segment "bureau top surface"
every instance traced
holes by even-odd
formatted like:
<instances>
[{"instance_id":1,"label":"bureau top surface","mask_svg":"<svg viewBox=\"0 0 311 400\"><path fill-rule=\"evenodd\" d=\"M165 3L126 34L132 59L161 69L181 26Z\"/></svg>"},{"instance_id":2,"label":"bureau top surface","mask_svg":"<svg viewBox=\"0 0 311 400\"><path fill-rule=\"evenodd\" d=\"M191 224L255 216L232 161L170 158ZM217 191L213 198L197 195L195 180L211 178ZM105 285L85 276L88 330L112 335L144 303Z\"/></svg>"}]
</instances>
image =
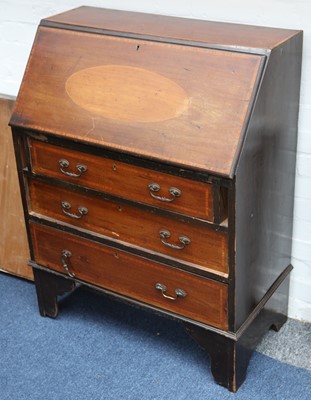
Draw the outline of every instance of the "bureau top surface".
<instances>
[{"instance_id":1,"label":"bureau top surface","mask_svg":"<svg viewBox=\"0 0 311 400\"><path fill-rule=\"evenodd\" d=\"M236 44L241 45L242 38L256 36L258 41L265 40L264 30L256 34L250 27L242 34L242 28L226 28L221 35L222 25L217 24L141 14L82 7L44 21L48 26L40 26L34 44L10 123L14 126L46 132L69 139L185 167L232 177L239 150L242 144L248 117L254 100L264 60L262 55L214 49L189 43L185 44L129 36L126 32L135 32L156 36L162 34L169 38L186 36L192 40L197 40L208 31L212 41L222 36L224 42L237 39L231 33L237 30L241 31ZM274 39L270 43L285 40L292 31L271 30L269 34ZM99 33L74 28L72 24L104 29ZM123 31L124 35L111 34L105 30Z\"/></svg>"},{"instance_id":2,"label":"bureau top surface","mask_svg":"<svg viewBox=\"0 0 311 400\"><path fill-rule=\"evenodd\" d=\"M298 32L294 30L265 27L237 24L215 22L195 19L182 18L159 15L134 12L105 9L94 7L83 6L45 19L44 23L53 25L55 23L121 32L184 40L201 42L219 45L263 49L272 49L287 40Z\"/></svg>"}]
</instances>

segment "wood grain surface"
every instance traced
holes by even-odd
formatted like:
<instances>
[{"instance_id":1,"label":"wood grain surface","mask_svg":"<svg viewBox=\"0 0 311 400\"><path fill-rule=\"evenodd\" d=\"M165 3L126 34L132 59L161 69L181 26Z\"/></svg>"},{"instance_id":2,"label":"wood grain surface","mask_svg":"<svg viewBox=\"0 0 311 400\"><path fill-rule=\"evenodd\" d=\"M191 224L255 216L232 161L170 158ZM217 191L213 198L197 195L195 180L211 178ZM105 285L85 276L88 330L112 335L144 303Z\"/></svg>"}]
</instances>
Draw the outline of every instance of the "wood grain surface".
<instances>
[{"instance_id":1,"label":"wood grain surface","mask_svg":"<svg viewBox=\"0 0 311 400\"><path fill-rule=\"evenodd\" d=\"M38 180L30 180L29 185L32 212L39 214L41 218L47 217L55 220L59 223L63 222L88 231L97 233L113 239L143 248L148 251L160 253L168 257L193 265L197 268L225 276L228 274L228 254L227 233L213 230L207 223L189 222L156 214L152 211L106 199L101 197L93 196L42 182ZM182 247L179 236L186 236L192 242L180 249L171 248L162 243L160 235L161 230L168 230L171 235L165 242ZM84 215L79 212L79 207L85 208L89 211ZM63 202L69 203L70 207L62 207ZM75 217L67 215L72 213Z\"/></svg>"},{"instance_id":2,"label":"wood grain surface","mask_svg":"<svg viewBox=\"0 0 311 400\"><path fill-rule=\"evenodd\" d=\"M244 136L245 127L263 60L262 56L207 49L203 48L100 35L40 27L17 101L11 124L16 126L54 133L58 136L131 154L192 169L197 169L227 176L231 175L239 148ZM126 76L120 77L120 71L127 71ZM113 90L109 81L108 76L112 76Z\"/></svg>"},{"instance_id":3,"label":"wood grain surface","mask_svg":"<svg viewBox=\"0 0 311 400\"><path fill-rule=\"evenodd\" d=\"M248 48L271 49L293 36L298 32L294 30L226 23L199 20L133 12L122 12L114 10L83 6L76 9L45 19L44 22L51 23L61 23L77 26L85 27L89 26L98 29L104 29L119 32L126 32L134 34L148 35L158 37L163 36L165 31L165 37L191 41L196 41L220 45L232 46L234 47L239 46Z\"/></svg>"},{"instance_id":4,"label":"wood grain surface","mask_svg":"<svg viewBox=\"0 0 311 400\"><path fill-rule=\"evenodd\" d=\"M82 108L102 117L127 122L157 122L166 120L177 117L184 112L189 105L190 101L184 89L173 81L161 75L142 68L121 65L104 65L87 68L79 71L70 76L66 82L66 91L72 101Z\"/></svg>"},{"instance_id":5,"label":"wood grain surface","mask_svg":"<svg viewBox=\"0 0 311 400\"><path fill-rule=\"evenodd\" d=\"M31 223L31 229L34 246L35 260L38 264L66 274L61 262L61 256L64 249L70 251L71 257L67 260L70 270L75 274L76 278L156 306L226 330L228 325L227 318L228 309L227 302L227 285L219 282L204 278L159 264L131 254L63 232L47 227ZM168 295L174 296L175 289L179 288L184 290L187 294L185 298L179 298L175 301L162 297L161 292L155 289L156 283L161 283L168 287Z\"/></svg>"},{"instance_id":6,"label":"wood grain surface","mask_svg":"<svg viewBox=\"0 0 311 400\"><path fill-rule=\"evenodd\" d=\"M0 269L7 272L29 279L33 279L32 270L27 265L29 258L28 244L21 199L14 154L11 132L8 123L14 103L13 99L0 98L0 213Z\"/></svg>"},{"instance_id":7,"label":"wood grain surface","mask_svg":"<svg viewBox=\"0 0 311 400\"><path fill-rule=\"evenodd\" d=\"M34 173L76 184L131 200L187 215L213 221L214 217L213 196L213 187L211 183L199 182L133 165L110 159L93 155L70 149L65 148L34 140L29 140L29 145L31 156L31 168ZM72 173L79 175L76 165L83 165L88 169L77 177L66 175L66 173ZM68 160L69 166L61 171L59 160ZM149 187L150 183L159 185L159 192L152 192ZM174 198L170 192L173 187L180 191L180 196ZM151 193L159 197L174 201L168 202L152 197Z\"/></svg>"}]
</instances>

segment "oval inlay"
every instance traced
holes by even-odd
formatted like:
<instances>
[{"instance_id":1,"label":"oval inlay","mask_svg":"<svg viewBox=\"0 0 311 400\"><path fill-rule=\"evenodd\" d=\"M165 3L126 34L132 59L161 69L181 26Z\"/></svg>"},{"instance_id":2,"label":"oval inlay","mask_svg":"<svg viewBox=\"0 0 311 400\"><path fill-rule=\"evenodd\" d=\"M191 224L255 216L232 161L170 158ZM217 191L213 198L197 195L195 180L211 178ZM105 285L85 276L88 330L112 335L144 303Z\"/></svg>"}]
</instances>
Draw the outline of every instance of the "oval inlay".
<instances>
[{"instance_id":1,"label":"oval inlay","mask_svg":"<svg viewBox=\"0 0 311 400\"><path fill-rule=\"evenodd\" d=\"M81 70L70 76L66 82L66 91L73 102L84 109L103 117L126 122L153 122L162 121L176 117L185 111L189 103L188 97L184 89L172 80L154 72L142 68L118 65L102 65Z\"/></svg>"}]
</instances>

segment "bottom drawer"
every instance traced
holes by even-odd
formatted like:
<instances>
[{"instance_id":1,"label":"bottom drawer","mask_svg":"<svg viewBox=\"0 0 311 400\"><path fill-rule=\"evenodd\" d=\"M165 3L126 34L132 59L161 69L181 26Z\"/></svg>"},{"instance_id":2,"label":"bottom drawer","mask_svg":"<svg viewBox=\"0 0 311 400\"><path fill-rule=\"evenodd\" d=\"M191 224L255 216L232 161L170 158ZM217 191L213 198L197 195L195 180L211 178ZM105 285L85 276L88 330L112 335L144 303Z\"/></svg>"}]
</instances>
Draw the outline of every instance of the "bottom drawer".
<instances>
[{"instance_id":1,"label":"bottom drawer","mask_svg":"<svg viewBox=\"0 0 311 400\"><path fill-rule=\"evenodd\" d=\"M226 330L228 325L227 308L227 285L222 283L201 277L163 265L129 253L83 238L35 223L30 223L33 243L35 262L40 265L67 274L66 269L78 279L149 304L204 323Z\"/></svg>"}]
</instances>

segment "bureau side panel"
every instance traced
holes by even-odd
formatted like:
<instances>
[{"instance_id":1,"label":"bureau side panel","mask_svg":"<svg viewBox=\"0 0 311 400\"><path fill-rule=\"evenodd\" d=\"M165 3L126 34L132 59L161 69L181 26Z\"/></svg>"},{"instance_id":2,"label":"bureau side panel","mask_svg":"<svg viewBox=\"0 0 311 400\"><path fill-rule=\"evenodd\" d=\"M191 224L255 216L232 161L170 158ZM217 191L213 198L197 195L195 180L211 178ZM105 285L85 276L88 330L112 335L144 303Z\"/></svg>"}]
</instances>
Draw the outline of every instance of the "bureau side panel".
<instances>
[{"instance_id":1,"label":"bureau side panel","mask_svg":"<svg viewBox=\"0 0 311 400\"><path fill-rule=\"evenodd\" d=\"M236 171L236 253L235 324L238 329L261 299L272 284L291 262L291 254L296 152L299 96L301 68L302 33L273 50L269 58L264 76L250 122L247 135ZM280 301L280 311L286 313L287 307L287 294Z\"/></svg>"}]
</instances>

